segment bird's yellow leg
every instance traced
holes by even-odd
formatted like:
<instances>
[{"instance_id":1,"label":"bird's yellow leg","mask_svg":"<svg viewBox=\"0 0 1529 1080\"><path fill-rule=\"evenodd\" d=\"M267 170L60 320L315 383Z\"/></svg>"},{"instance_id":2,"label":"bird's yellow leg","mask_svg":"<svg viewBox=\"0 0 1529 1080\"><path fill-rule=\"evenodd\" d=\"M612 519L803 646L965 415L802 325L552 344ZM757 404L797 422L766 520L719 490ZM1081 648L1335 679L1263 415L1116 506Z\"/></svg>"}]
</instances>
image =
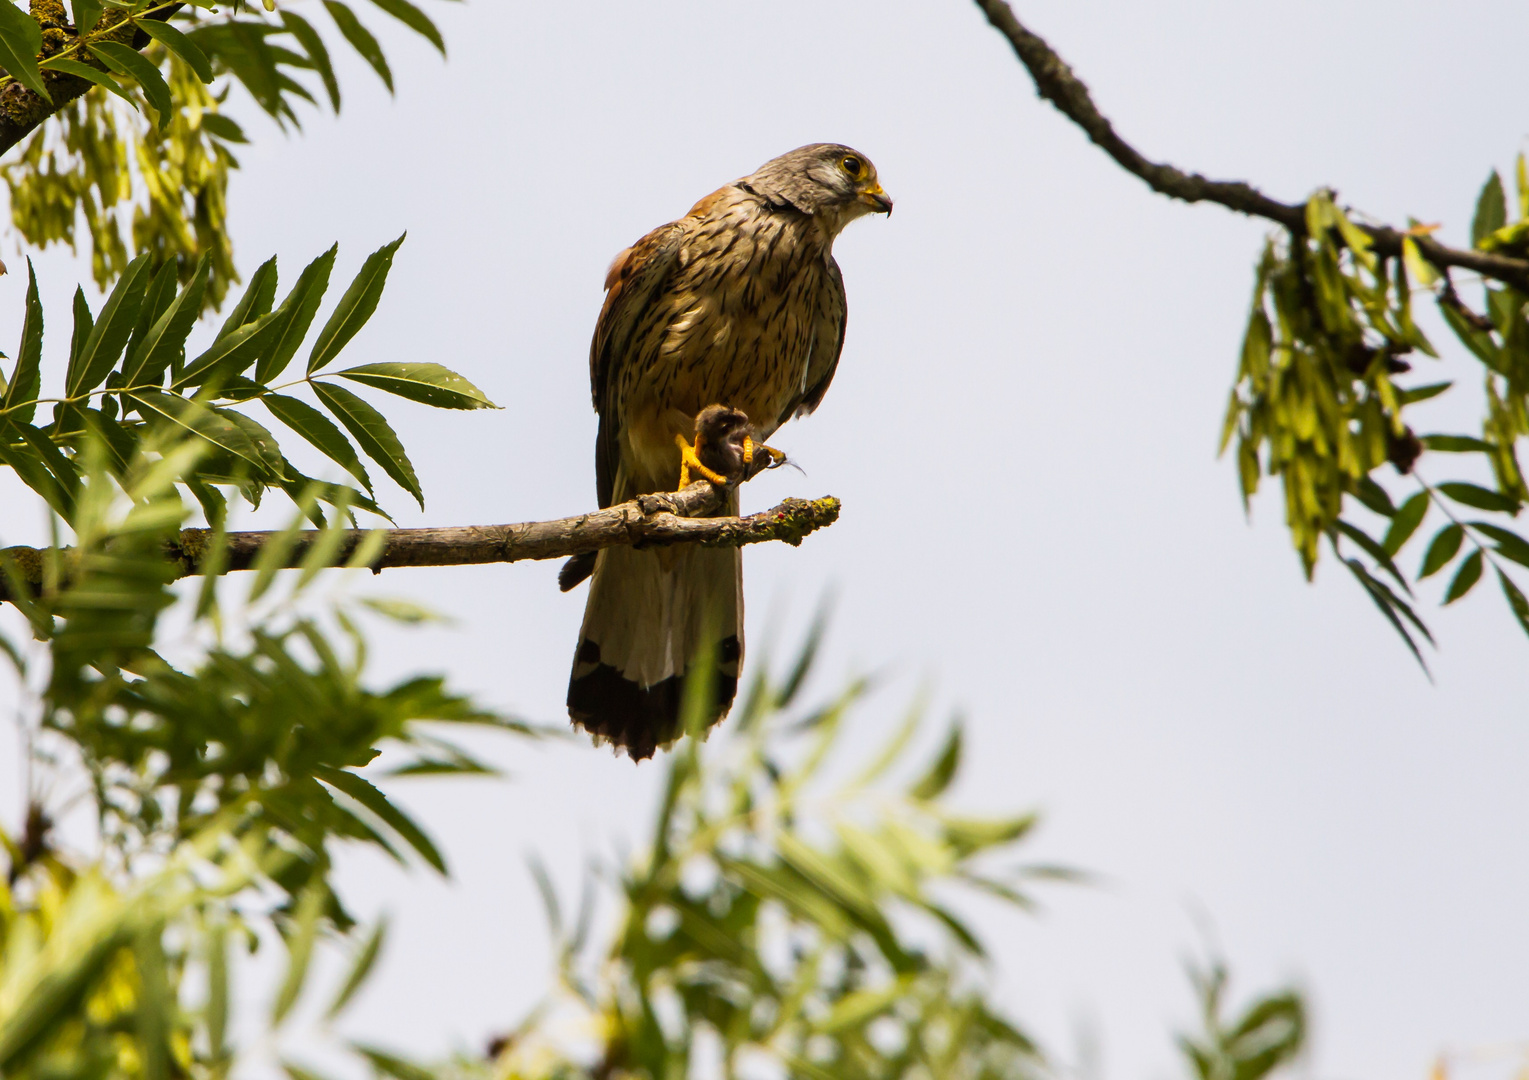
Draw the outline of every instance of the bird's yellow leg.
<instances>
[{"instance_id":1,"label":"bird's yellow leg","mask_svg":"<svg viewBox=\"0 0 1529 1080\"><path fill-rule=\"evenodd\" d=\"M678 490L684 490L691 482L691 469L714 484L724 485L728 483L727 478L710 469L699 460L696 446L686 441L682 435L675 434L675 442L680 450L681 464Z\"/></svg>"},{"instance_id":2,"label":"bird's yellow leg","mask_svg":"<svg viewBox=\"0 0 1529 1080\"><path fill-rule=\"evenodd\" d=\"M756 451L765 455L769 458L769 463L761 468L766 469L774 468L784 463L787 455L783 452L763 444L756 444L751 436L745 436L743 442L743 459L746 475L750 474L750 470Z\"/></svg>"}]
</instances>

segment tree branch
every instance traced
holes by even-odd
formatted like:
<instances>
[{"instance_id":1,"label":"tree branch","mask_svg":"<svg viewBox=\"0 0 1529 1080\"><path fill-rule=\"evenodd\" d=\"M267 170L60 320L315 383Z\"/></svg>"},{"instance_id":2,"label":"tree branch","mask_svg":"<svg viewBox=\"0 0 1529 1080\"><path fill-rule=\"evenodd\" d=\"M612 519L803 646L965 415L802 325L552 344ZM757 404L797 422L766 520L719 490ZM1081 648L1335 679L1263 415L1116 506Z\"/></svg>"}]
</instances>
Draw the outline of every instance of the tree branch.
<instances>
[{"instance_id":1,"label":"tree branch","mask_svg":"<svg viewBox=\"0 0 1529 1080\"><path fill-rule=\"evenodd\" d=\"M1109 120L1100 113L1087 88L1046 41L1021 24L1005 0L975 0L991 23L1009 42L1033 79L1039 95L1059 109L1120 165L1161 194L1190 203L1208 200L1238 212L1278 223L1296 235L1305 231L1305 205L1287 204L1268 197L1246 182L1211 180L1197 173L1191 175L1169 164L1150 161L1117 134ZM1412 236L1421 254L1441 269L1456 268L1473 271L1529 292L1529 261L1496 254L1447 247L1427 236ZM1371 238L1378 256L1400 257L1404 233L1388 226L1361 226Z\"/></svg>"},{"instance_id":2,"label":"tree branch","mask_svg":"<svg viewBox=\"0 0 1529 1080\"><path fill-rule=\"evenodd\" d=\"M387 567L472 565L561 558L616 546L652 547L683 543L728 547L778 540L797 546L805 536L836 521L841 502L832 496L813 500L787 499L767 511L740 517L702 517L721 506L725 491L703 480L675 493L645 495L617 506L564 519L504 525L379 530L387 535L382 552L368 564L375 573ZM200 574L214 535L210 529L183 529L167 552L179 578ZM226 537L226 570L250 570L275 531L230 532ZM47 549L12 547L0 551L34 590L42 586ZM302 531L280 565L284 568L298 568L320 533ZM335 564L346 561L367 536L370 530L348 530ZM58 552L64 568L73 565L74 549ZM0 578L0 600L10 599L10 587Z\"/></svg>"}]
</instances>

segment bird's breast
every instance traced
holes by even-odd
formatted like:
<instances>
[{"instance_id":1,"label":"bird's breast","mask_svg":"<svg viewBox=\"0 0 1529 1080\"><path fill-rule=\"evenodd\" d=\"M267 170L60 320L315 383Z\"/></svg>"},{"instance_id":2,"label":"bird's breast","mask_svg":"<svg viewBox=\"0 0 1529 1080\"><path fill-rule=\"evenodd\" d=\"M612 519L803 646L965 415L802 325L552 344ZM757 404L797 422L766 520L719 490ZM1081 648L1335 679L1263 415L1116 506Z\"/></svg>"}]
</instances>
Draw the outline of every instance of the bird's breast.
<instances>
[{"instance_id":1,"label":"bird's breast","mask_svg":"<svg viewBox=\"0 0 1529 1080\"><path fill-rule=\"evenodd\" d=\"M792 221L771 221L779 215L760 215L764 221L726 222L730 227L703 228L687 243L683 267L667 297L670 310L655 372L664 404L692 414L709 404L720 403L744 410L758 423L770 425L799 391L810 359L814 310L826 277L822 246Z\"/></svg>"}]
</instances>

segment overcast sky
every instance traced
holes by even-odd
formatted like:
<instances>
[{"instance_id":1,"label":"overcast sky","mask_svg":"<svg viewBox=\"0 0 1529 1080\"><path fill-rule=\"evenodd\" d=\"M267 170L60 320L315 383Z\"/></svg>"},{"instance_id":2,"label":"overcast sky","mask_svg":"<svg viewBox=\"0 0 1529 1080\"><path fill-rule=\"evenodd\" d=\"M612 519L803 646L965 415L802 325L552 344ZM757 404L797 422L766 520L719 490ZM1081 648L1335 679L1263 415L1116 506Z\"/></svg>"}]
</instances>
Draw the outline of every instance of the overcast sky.
<instances>
[{"instance_id":1,"label":"overcast sky","mask_svg":"<svg viewBox=\"0 0 1529 1080\"><path fill-rule=\"evenodd\" d=\"M1108 1080L1158 1080L1182 1074L1169 1034L1193 1015L1180 964L1209 920L1244 992L1292 979L1309 991L1316 1021L1312 1073L1324 1078L1422 1078L1436 1054L1529 1040L1529 715L1529 644L1490 588L1430 617L1440 642L1431 686L1365 597L1327 560L1307 586L1286 536L1276 487L1244 518L1233 469L1214 454L1264 227L1214 207L1170 204L1121 171L1035 93L1007 45L964 0L563 3L431 4L451 47L450 61L366 12L389 46L400 90L394 101L362 66L342 57L345 114L288 139L268 131L246 102L230 107L257 135L229 196L241 268L278 253L284 278L338 239L343 282L368 251L408 229L380 310L346 354L355 361L437 360L461 371L506 408L469 415L390 405L426 488L427 512L388 492L402 524L492 523L562 516L594 505L586 350L612 255L719 185L804 142L842 140L874 160L897 213L853 224L837 244L851 309L843 362L822 410L776 437L807 471L769 473L745 491L746 510L792 495L842 497L843 519L801 546L751 547L744 556L751 645L791 642L830 589L838 612L818 688L875 667L896 675L862 718L866 741L892 725L921 679L970 717L970 765L958 798L973 810L1041 809L1046 822L1030 854L1097 871L1102 886L1053 890L1039 918L982 912L1005 1005L1065 1058L1093 1030ZM1024 0L1017 12L1069 60L1121 132L1148 155L1297 200L1321 184L1382 221L1442 221L1446 241L1462 242L1486 170L1510 166L1526 131L1525 9L1515 2L1247 3ZM420 1053L474 1047L520 1018L546 983L545 922L523 858L537 850L570 891L585 860L644 837L660 772L581 745L538 751L494 743L514 779L400 787L455 862L452 884L353 858L344 875L359 910L394 913L393 945L354 1017L356 1030ZM378 639L377 678L441 669L503 709L558 723L585 594L560 595L552 564L388 572L365 590L420 598L459 619L457 627ZM57 254L40 264L55 329L83 267ZM14 339L24 282L0 280L3 341ZM1469 432L1474 398L1419 414ZM1450 346L1442 365L1474 386L1479 371Z\"/></svg>"}]
</instances>

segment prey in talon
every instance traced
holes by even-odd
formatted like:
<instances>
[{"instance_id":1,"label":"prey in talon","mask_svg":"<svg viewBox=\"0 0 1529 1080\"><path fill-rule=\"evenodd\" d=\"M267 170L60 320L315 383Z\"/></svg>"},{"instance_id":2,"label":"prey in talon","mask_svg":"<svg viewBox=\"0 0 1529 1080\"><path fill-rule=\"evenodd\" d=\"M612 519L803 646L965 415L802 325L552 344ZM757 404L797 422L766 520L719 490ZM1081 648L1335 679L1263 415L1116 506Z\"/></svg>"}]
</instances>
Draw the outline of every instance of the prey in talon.
<instances>
[{"instance_id":1,"label":"prey in talon","mask_svg":"<svg viewBox=\"0 0 1529 1080\"><path fill-rule=\"evenodd\" d=\"M766 469L774 468L786 463L787 457L783 452L763 444L756 437L757 431L743 411L720 405L710 405L696 416L694 443L688 443L680 436L676 436L682 459L678 489L683 490L692 482L692 471L717 485L745 481Z\"/></svg>"}]
</instances>

